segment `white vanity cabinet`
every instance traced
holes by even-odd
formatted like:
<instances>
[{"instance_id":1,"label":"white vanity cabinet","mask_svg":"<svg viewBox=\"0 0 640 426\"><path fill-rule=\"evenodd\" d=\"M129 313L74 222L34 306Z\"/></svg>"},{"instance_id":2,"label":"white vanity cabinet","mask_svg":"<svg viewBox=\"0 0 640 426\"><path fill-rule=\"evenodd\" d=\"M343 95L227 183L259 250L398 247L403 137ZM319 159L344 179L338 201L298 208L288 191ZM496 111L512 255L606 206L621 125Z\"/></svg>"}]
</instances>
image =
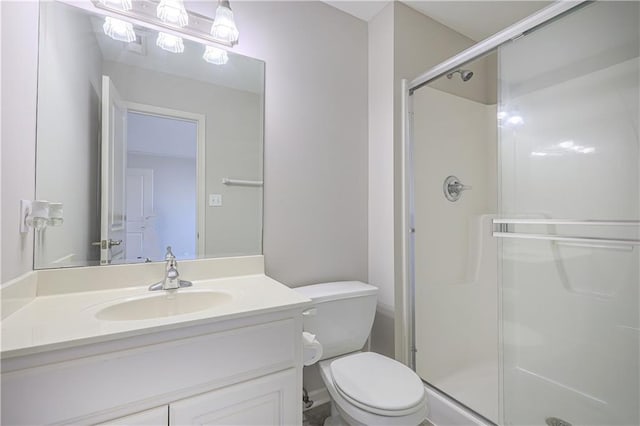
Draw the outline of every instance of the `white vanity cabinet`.
<instances>
[{"instance_id":1,"label":"white vanity cabinet","mask_svg":"<svg viewBox=\"0 0 640 426\"><path fill-rule=\"evenodd\" d=\"M164 406L154 408L101 423L95 426L157 426L168 425L169 413L169 405L162 405Z\"/></svg>"},{"instance_id":2,"label":"white vanity cabinet","mask_svg":"<svg viewBox=\"0 0 640 426\"><path fill-rule=\"evenodd\" d=\"M295 369L288 370L186 399L170 404L169 415L169 425L217 425L240 426L288 425L301 424L296 414L301 409L298 403L300 399L295 385L296 373Z\"/></svg>"},{"instance_id":3,"label":"white vanity cabinet","mask_svg":"<svg viewBox=\"0 0 640 426\"><path fill-rule=\"evenodd\" d=\"M300 409L296 381L297 372L295 367L287 370L201 394L148 410L122 417L99 424L99 426L158 426L214 425L237 426L294 425L299 423L297 413Z\"/></svg>"},{"instance_id":4,"label":"white vanity cabinet","mask_svg":"<svg viewBox=\"0 0 640 426\"><path fill-rule=\"evenodd\" d=\"M71 424L91 424L164 425L208 424L213 425L302 425L301 393L302 389L302 308L297 307L258 314L242 315L222 321L199 321L167 330L139 332L135 335L96 343L2 359L2 424L11 425Z\"/></svg>"}]
</instances>

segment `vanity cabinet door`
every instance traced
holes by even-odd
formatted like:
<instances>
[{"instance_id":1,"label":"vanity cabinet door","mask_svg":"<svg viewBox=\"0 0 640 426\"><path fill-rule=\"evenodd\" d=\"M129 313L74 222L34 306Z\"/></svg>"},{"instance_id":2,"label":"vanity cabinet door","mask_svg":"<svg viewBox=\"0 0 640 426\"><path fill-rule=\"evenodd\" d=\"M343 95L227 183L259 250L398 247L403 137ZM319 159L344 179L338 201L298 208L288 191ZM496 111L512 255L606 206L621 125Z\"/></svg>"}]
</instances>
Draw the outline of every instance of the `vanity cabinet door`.
<instances>
[{"instance_id":1,"label":"vanity cabinet door","mask_svg":"<svg viewBox=\"0 0 640 426\"><path fill-rule=\"evenodd\" d=\"M98 426L159 426L168 425L169 419L168 415L169 413L169 406L165 405L159 407L111 420L97 425Z\"/></svg>"},{"instance_id":2,"label":"vanity cabinet door","mask_svg":"<svg viewBox=\"0 0 640 426\"><path fill-rule=\"evenodd\" d=\"M203 425L250 426L285 425L301 425L301 395L297 395L296 386L297 375L295 367L287 370L206 393L170 404L170 425Z\"/></svg>"}]
</instances>

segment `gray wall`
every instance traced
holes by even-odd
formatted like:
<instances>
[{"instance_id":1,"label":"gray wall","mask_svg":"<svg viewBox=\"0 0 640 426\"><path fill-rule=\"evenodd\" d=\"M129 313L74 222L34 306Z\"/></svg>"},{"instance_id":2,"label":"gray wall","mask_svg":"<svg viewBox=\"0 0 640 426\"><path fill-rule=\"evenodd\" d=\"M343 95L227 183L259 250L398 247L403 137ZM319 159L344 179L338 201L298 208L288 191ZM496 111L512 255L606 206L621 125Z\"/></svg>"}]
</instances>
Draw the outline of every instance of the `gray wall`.
<instances>
[{"instance_id":1,"label":"gray wall","mask_svg":"<svg viewBox=\"0 0 640 426\"><path fill-rule=\"evenodd\" d=\"M26 235L19 234L19 199L34 199L35 175L36 86L37 72L38 18L38 5L34 2L1 1L0 5L1 11L1 89L2 93L1 134L1 172L2 176L1 197L1 230L2 260L0 264L1 281L5 282L31 270L33 262L33 233Z\"/></svg>"},{"instance_id":2,"label":"gray wall","mask_svg":"<svg viewBox=\"0 0 640 426\"><path fill-rule=\"evenodd\" d=\"M241 33L241 42L237 50L266 61L266 77L264 247L268 275L293 286L324 281L354 279L367 281L367 24L320 2L293 2L236 2L233 6Z\"/></svg>"}]
</instances>

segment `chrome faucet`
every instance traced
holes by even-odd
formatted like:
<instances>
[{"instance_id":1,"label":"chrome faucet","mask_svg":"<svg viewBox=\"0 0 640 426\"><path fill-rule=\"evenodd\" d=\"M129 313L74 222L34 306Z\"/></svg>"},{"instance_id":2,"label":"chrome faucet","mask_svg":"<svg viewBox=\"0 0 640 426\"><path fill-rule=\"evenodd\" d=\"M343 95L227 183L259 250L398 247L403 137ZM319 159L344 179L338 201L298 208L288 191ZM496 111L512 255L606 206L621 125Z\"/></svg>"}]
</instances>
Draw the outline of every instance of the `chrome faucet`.
<instances>
[{"instance_id":1,"label":"chrome faucet","mask_svg":"<svg viewBox=\"0 0 640 426\"><path fill-rule=\"evenodd\" d=\"M167 251L165 255L166 266L165 267L165 276L163 280L154 284L149 287L149 291L164 290L174 290L180 288L192 286L192 282L179 279L179 273L177 269L177 261L172 252L171 246L167 246Z\"/></svg>"}]
</instances>

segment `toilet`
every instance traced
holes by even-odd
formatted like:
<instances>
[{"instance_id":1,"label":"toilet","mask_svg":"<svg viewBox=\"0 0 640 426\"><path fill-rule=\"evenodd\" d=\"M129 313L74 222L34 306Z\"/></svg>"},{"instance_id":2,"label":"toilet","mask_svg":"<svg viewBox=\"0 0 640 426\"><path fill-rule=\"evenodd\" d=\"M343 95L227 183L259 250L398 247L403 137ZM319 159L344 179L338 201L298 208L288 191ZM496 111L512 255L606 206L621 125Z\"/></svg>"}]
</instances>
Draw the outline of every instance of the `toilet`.
<instances>
[{"instance_id":1,"label":"toilet","mask_svg":"<svg viewBox=\"0 0 640 426\"><path fill-rule=\"evenodd\" d=\"M361 351L369 336L375 315L377 300L377 287L355 281L344 281L303 286L294 289L313 301L313 308L304 314L304 331L313 334L322 346L322 355L319 362L319 369L332 401L332 416L325 421L324 426L348 425L353 426L417 426L426 418L427 410L425 389L421 380L414 371L394 360L376 353Z\"/></svg>"}]
</instances>

